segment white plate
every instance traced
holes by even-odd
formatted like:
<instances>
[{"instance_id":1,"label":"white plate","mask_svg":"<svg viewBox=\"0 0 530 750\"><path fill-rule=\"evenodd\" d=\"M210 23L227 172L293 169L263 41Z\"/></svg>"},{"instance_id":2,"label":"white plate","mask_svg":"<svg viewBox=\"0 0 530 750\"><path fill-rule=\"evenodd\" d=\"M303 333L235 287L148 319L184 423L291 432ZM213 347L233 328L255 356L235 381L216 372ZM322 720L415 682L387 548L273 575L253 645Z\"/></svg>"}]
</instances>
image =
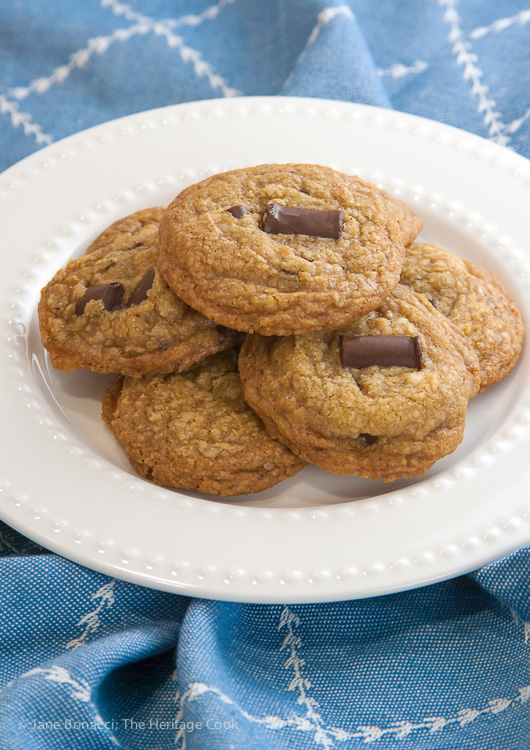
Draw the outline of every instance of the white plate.
<instances>
[{"instance_id":1,"label":"white plate","mask_svg":"<svg viewBox=\"0 0 530 750\"><path fill-rule=\"evenodd\" d=\"M511 291L528 321L530 308L528 207L530 203L530 163L513 153L467 133L409 115L352 104L295 98L244 98L184 104L130 116L78 134L32 155L0 176L1 301L0 398L3 432L0 477L0 515L6 522L48 548L89 567L138 583L188 595L252 602L308 602L363 597L415 587L467 572L530 541L530 385L528 348L510 377L471 401L464 443L421 479L390 484L337 476L312 468L262 494L220 502L197 494L161 489L137 477L100 418L100 397L109 378L85 372L63 373L52 370L40 343L36 315L39 290L71 256L82 253L91 239L112 221L137 209L168 202L185 186L215 172L263 162L315 162L356 173L409 201L425 220L423 236L493 270Z\"/></svg>"}]
</instances>

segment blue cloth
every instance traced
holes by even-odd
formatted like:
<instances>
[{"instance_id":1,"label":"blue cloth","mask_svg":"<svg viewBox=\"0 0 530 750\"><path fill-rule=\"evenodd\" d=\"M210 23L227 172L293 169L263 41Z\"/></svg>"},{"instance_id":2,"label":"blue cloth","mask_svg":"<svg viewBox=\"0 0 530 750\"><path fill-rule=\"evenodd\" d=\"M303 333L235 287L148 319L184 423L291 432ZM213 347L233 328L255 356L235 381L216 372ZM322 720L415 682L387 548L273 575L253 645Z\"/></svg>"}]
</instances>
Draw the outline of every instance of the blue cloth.
<instances>
[{"instance_id":1,"label":"blue cloth","mask_svg":"<svg viewBox=\"0 0 530 750\"><path fill-rule=\"evenodd\" d=\"M469 576L400 594L324 605L264 606L187 599L109 579L41 549L3 524L0 533L0 750L96 749L283 750L376 748L380 750L528 750L530 743L530 552L526 548ZM0 165L2 169L51 142L85 128L125 114L178 102L232 95L297 95L325 97L392 107L462 127L529 156L530 127L530 9L520 0L176 0L0 0Z\"/></svg>"}]
</instances>

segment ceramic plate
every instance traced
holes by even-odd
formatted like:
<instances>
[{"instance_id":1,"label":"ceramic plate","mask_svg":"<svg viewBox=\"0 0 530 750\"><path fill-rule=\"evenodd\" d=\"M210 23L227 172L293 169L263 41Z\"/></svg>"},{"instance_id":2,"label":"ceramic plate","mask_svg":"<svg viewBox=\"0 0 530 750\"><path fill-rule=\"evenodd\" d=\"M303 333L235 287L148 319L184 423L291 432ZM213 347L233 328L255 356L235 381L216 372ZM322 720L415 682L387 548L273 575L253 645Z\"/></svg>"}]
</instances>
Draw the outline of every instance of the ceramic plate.
<instances>
[{"instance_id":1,"label":"ceramic plate","mask_svg":"<svg viewBox=\"0 0 530 750\"><path fill-rule=\"evenodd\" d=\"M40 342L36 313L40 289L70 257L81 254L92 239L111 222L135 210L168 202L185 186L218 171L265 162L314 162L358 174L404 199L424 218L422 236L494 271L514 296L527 321L530 316L530 266L528 216L530 201L530 163L511 152L463 131L405 114L358 105L310 99L244 98L185 104L134 115L82 132L32 155L0 176L1 237L0 402L3 435L0 475L0 514L3 520L42 545L84 565L133 582L188 595L249 602L312 602L365 597L428 584L474 569L530 542L530 363L527 349L509 377L470 402L465 438L460 447L422 478L389 484L333 475L312 467L262 494L222 500L157 487L137 477L100 417L100 399L109 378L86 372L63 373L53 370Z\"/></svg>"}]
</instances>

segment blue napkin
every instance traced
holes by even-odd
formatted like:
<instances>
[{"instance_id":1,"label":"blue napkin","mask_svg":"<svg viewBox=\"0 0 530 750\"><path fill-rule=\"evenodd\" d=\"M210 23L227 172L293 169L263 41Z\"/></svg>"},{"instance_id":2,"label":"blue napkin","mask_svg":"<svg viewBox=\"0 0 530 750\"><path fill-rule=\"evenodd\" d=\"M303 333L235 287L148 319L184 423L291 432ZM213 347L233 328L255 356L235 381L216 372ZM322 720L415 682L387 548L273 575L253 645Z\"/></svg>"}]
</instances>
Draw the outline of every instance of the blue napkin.
<instances>
[{"instance_id":1,"label":"blue napkin","mask_svg":"<svg viewBox=\"0 0 530 750\"><path fill-rule=\"evenodd\" d=\"M528 750L530 746L530 552L526 548L473 574L417 590L378 598L319 605L263 606L188 599L110 579L47 552L0 523L0 750L175 749L221 750L397 748L401 750ZM42 147L79 130L133 112L190 100L237 95L299 95L340 99L396 108L465 128L528 156L530 140L530 11L523 0L430 0L46 0L0 0L0 165L2 169Z\"/></svg>"}]
</instances>

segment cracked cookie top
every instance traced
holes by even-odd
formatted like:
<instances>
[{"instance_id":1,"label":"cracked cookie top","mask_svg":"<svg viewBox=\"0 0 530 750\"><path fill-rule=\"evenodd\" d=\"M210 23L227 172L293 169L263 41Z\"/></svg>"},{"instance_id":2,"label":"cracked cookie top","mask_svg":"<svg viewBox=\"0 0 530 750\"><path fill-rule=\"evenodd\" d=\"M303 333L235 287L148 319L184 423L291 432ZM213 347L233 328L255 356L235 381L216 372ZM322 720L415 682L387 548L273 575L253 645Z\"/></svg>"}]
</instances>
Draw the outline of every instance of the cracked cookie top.
<instances>
[{"instance_id":1,"label":"cracked cookie top","mask_svg":"<svg viewBox=\"0 0 530 750\"><path fill-rule=\"evenodd\" d=\"M295 474L305 466L305 462L268 435L263 423L245 402L237 369L237 352L232 350L216 354L183 373L120 378L109 385L103 400L102 416L126 451L133 467L143 476L160 485L198 491L221 496L230 496L262 491Z\"/></svg>"},{"instance_id":2,"label":"cracked cookie top","mask_svg":"<svg viewBox=\"0 0 530 750\"><path fill-rule=\"evenodd\" d=\"M256 331L266 335L286 335L313 330L332 330L377 307L397 284L404 254L404 245L398 219L381 192L359 179L322 166L307 164L277 164L253 167L217 174L185 189L170 204L161 221L159 268L170 287L189 304L222 325L248 332Z\"/></svg>"},{"instance_id":3,"label":"cracked cookie top","mask_svg":"<svg viewBox=\"0 0 530 750\"><path fill-rule=\"evenodd\" d=\"M147 372L168 372L186 367L213 353L233 346L239 337L236 332L220 327L189 306L170 290L157 268L158 243L156 232L140 240L135 236L127 237L71 261L55 275L42 291L38 309L40 331L44 347L49 351L53 366L62 370L72 370L81 367L98 372L132 374Z\"/></svg>"},{"instance_id":4,"label":"cracked cookie top","mask_svg":"<svg viewBox=\"0 0 530 750\"><path fill-rule=\"evenodd\" d=\"M263 419L270 432L306 460L332 472L389 480L423 474L438 459L455 449L462 439L468 399L476 394L479 384L478 360L472 348L461 333L423 297L399 285L380 307L335 332L315 332L287 337L247 336L241 351L239 365L246 399ZM351 337L361 344L352 360L344 361L344 339ZM373 337L381 346L373 347Z\"/></svg>"},{"instance_id":5,"label":"cracked cookie top","mask_svg":"<svg viewBox=\"0 0 530 750\"><path fill-rule=\"evenodd\" d=\"M524 331L520 314L511 296L492 272L481 267L464 261L443 247L425 243L413 243L407 248L401 275L401 283L422 294L465 335L475 350L479 359L481 375L481 392L506 376L513 368L522 350Z\"/></svg>"},{"instance_id":6,"label":"cracked cookie top","mask_svg":"<svg viewBox=\"0 0 530 750\"><path fill-rule=\"evenodd\" d=\"M154 206L136 211L114 222L104 230L91 242L86 251L88 253L92 252L111 245L115 242L122 240L126 241L133 237L139 242L150 235L154 233L158 232L161 219L166 208L159 206Z\"/></svg>"}]
</instances>

